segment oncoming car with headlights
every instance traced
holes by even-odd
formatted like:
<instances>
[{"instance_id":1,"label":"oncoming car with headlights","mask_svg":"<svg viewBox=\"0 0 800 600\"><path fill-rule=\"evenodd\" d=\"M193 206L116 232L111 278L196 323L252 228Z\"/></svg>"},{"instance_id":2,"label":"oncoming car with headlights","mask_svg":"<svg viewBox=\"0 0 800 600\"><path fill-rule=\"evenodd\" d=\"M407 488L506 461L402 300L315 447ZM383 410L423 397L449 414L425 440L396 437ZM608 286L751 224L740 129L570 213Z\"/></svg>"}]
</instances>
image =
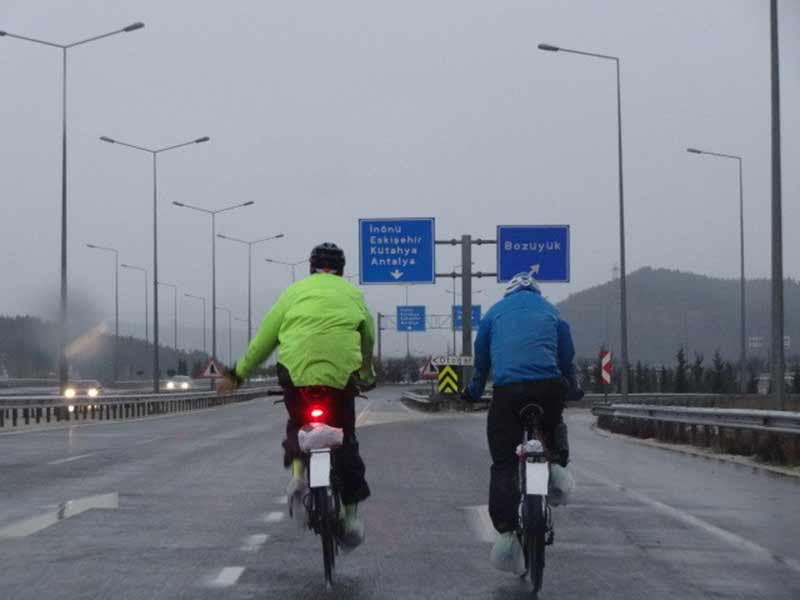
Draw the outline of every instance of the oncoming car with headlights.
<instances>
[{"instance_id":1,"label":"oncoming car with headlights","mask_svg":"<svg viewBox=\"0 0 800 600\"><path fill-rule=\"evenodd\" d=\"M193 386L191 377L184 375L179 375L170 378L165 385L165 389L169 391L186 391L192 389Z\"/></svg>"},{"instance_id":2,"label":"oncoming car with headlights","mask_svg":"<svg viewBox=\"0 0 800 600\"><path fill-rule=\"evenodd\" d=\"M73 381L68 384L64 390L63 397L67 399L82 398L82 397L95 398L101 395L103 391L103 386L98 380L81 380L79 381Z\"/></svg>"},{"instance_id":3,"label":"oncoming car with headlights","mask_svg":"<svg viewBox=\"0 0 800 600\"><path fill-rule=\"evenodd\" d=\"M68 383L64 390L62 395L64 399L71 400L85 398L95 399L103 393L103 386L98 380L76 380Z\"/></svg>"}]
</instances>

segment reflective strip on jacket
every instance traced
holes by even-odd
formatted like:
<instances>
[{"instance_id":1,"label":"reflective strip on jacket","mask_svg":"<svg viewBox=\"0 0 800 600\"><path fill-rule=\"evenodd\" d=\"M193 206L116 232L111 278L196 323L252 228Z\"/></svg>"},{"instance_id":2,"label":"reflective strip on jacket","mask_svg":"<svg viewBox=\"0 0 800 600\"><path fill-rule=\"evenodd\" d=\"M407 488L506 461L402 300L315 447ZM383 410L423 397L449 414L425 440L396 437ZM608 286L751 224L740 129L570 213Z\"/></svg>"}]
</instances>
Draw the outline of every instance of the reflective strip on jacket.
<instances>
[{"instance_id":1,"label":"reflective strip on jacket","mask_svg":"<svg viewBox=\"0 0 800 600\"><path fill-rule=\"evenodd\" d=\"M255 337L242 357L237 361L235 371L240 377L245 378L271 355L279 345L278 360L288 371L295 386L323 385L343 390L352 374L357 372L362 381L372 383L375 377L372 362L374 339L374 324L361 291L342 277L327 273L319 273L308 276L288 287L265 316Z\"/></svg>"}]
</instances>

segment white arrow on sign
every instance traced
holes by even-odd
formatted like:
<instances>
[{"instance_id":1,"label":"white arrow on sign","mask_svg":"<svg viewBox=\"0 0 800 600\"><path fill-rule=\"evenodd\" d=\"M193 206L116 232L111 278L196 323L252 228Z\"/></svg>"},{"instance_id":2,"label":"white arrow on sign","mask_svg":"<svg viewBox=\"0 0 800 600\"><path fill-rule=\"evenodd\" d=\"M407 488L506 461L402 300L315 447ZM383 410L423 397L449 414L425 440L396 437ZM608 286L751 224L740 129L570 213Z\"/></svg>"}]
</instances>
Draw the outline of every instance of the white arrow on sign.
<instances>
[{"instance_id":1,"label":"white arrow on sign","mask_svg":"<svg viewBox=\"0 0 800 600\"><path fill-rule=\"evenodd\" d=\"M404 273L396 269L395 271L391 272L390 273L391 276L396 280L400 279L403 275Z\"/></svg>"},{"instance_id":2,"label":"white arrow on sign","mask_svg":"<svg viewBox=\"0 0 800 600\"><path fill-rule=\"evenodd\" d=\"M534 264L536 265L531 265L530 273L531 275L535 275L539 273L540 268L540 264Z\"/></svg>"}]
</instances>

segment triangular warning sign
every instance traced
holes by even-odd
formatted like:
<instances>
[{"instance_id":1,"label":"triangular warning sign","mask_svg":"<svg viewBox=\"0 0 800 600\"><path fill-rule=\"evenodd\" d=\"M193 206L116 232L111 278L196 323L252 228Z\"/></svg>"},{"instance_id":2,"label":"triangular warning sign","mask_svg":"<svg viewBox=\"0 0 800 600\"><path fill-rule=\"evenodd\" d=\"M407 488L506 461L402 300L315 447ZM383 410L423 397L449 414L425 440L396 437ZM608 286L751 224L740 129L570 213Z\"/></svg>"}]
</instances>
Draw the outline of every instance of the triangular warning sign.
<instances>
[{"instance_id":1,"label":"triangular warning sign","mask_svg":"<svg viewBox=\"0 0 800 600\"><path fill-rule=\"evenodd\" d=\"M436 380L438 376L438 368L433 363L433 359L430 359L427 363L422 369L420 373L421 378L425 380Z\"/></svg>"},{"instance_id":2,"label":"triangular warning sign","mask_svg":"<svg viewBox=\"0 0 800 600\"><path fill-rule=\"evenodd\" d=\"M206 367L202 373L199 377L213 379L222 377L224 369L215 359L211 359Z\"/></svg>"}]
</instances>

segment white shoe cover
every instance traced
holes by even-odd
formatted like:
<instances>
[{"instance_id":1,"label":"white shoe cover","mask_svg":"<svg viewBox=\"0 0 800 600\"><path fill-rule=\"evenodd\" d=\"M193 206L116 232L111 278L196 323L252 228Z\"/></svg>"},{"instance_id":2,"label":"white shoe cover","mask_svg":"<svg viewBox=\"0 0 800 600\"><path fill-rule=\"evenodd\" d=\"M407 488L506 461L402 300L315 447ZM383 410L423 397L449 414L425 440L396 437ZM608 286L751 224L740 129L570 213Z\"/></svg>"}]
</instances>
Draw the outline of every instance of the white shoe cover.
<instances>
[{"instance_id":1,"label":"white shoe cover","mask_svg":"<svg viewBox=\"0 0 800 600\"><path fill-rule=\"evenodd\" d=\"M501 571L513 573L517 575L523 575L526 571L523 549L515 532L499 533L490 554L490 561L493 567Z\"/></svg>"},{"instance_id":2,"label":"white shoe cover","mask_svg":"<svg viewBox=\"0 0 800 600\"><path fill-rule=\"evenodd\" d=\"M575 489L576 484L574 479L567 469L551 462L550 467L550 475L548 495L548 500L552 506L559 506L568 504L570 498Z\"/></svg>"}]
</instances>

